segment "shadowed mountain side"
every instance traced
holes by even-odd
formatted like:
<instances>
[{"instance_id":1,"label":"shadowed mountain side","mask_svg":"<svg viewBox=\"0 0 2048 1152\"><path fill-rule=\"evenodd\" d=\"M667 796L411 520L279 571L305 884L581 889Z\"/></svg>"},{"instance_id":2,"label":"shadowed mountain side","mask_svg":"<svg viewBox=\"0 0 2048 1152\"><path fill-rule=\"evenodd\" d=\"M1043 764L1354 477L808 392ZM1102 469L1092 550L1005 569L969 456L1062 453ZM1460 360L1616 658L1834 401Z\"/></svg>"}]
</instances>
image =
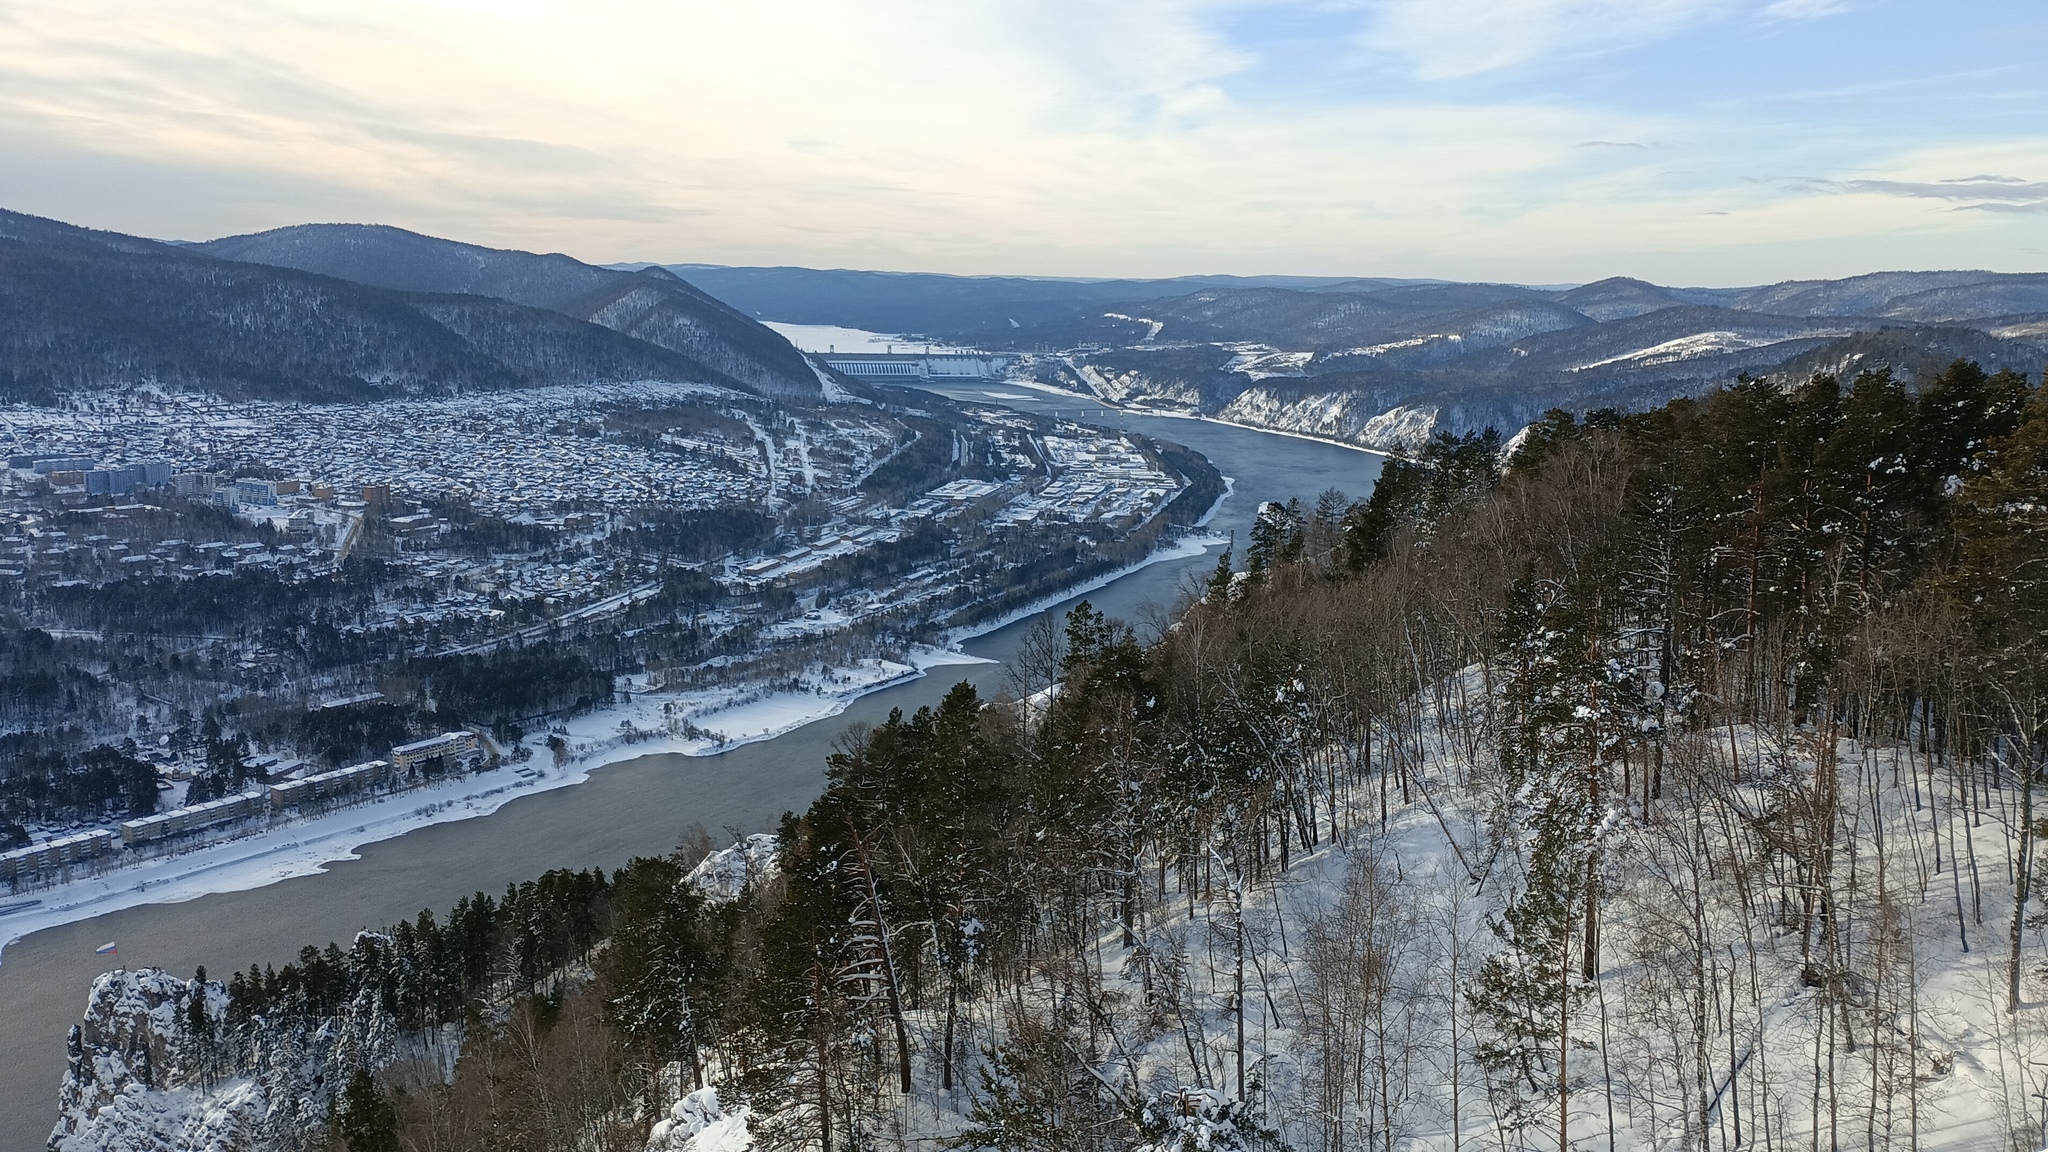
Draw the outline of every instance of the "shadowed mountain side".
<instances>
[{"instance_id":1,"label":"shadowed mountain side","mask_svg":"<svg viewBox=\"0 0 2048 1152\"><path fill-rule=\"evenodd\" d=\"M1294 276L1189 276L1162 280L1128 279L1100 280L1002 276L977 276L787 267L732 267L675 263L667 268L753 317L793 323L830 324L891 333L996 334L1048 324L1070 322L1118 302L1184 295L1200 287L1243 289L1276 287L1308 291L1360 291L1418 283L1405 280Z\"/></svg>"},{"instance_id":2,"label":"shadowed mountain side","mask_svg":"<svg viewBox=\"0 0 2048 1152\"><path fill-rule=\"evenodd\" d=\"M1043 381L1083 390L1123 405L1215 414L1238 422L1402 451L1416 449L1433 431L1513 430L1556 407L1579 411L1603 408L1638 410L1731 383L1744 374L1797 382L1823 371L1847 380L1864 369L1889 368L1908 384L1931 378L1957 359L1973 359L1990 369L2012 368L2031 378L2048 362L2048 323L2037 316L2001 318L1996 333L1960 326L1882 325L1858 318L1769 316L1710 306L1677 305L1604 323L1584 323L1496 344L1468 325L1442 323L1448 331L1373 347L1309 353L1227 343L1142 344L1036 359L1033 371Z\"/></svg>"},{"instance_id":3,"label":"shadowed mountain side","mask_svg":"<svg viewBox=\"0 0 2048 1152\"><path fill-rule=\"evenodd\" d=\"M1554 297L1557 301L1596 321L1604 322L1636 316L1681 304L1698 302L1692 295L1632 278L1614 277L1563 292Z\"/></svg>"},{"instance_id":4,"label":"shadowed mountain side","mask_svg":"<svg viewBox=\"0 0 2048 1152\"><path fill-rule=\"evenodd\" d=\"M1180 297L1129 304L1078 322L1074 337L1113 343L1197 341L1245 341L1291 349L1362 350L1396 342L1453 336L1481 347L1505 343L1532 334L1593 323L1587 317L1532 290L1501 285L1425 285L1366 292L1306 292L1275 288L1207 289ZM1030 341L1035 333L1019 331L1015 342Z\"/></svg>"},{"instance_id":5,"label":"shadowed mountain side","mask_svg":"<svg viewBox=\"0 0 2048 1152\"><path fill-rule=\"evenodd\" d=\"M1687 290L1718 297L1716 301L1743 310L1810 316L1856 316L1927 321L1967 319L2048 310L2048 273L2003 274L1980 271L1932 271L1928 272L1880 272L1830 281L1793 281L1736 290Z\"/></svg>"},{"instance_id":6,"label":"shadowed mountain side","mask_svg":"<svg viewBox=\"0 0 2048 1152\"><path fill-rule=\"evenodd\" d=\"M1975 360L1987 373L2010 369L2038 381L2048 360L2048 325L2028 339L2005 339L1974 328L1950 326L1901 326L1854 333L1791 357L1776 367L1774 375L1788 381L1800 381L1822 372L1846 381L1863 371L1889 367L1902 381L1924 385L1958 359Z\"/></svg>"},{"instance_id":7,"label":"shadowed mountain side","mask_svg":"<svg viewBox=\"0 0 2048 1152\"><path fill-rule=\"evenodd\" d=\"M738 382L693 358L551 312L486 298L397 293L287 269L220 260L177 247L0 211L0 396L43 401L62 390L153 381L243 395L320 402L611 380L662 379L738 386Z\"/></svg>"},{"instance_id":8,"label":"shadowed mountain side","mask_svg":"<svg viewBox=\"0 0 2048 1152\"><path fill-rule=\"evenodd\" d=\"M661 268L630 272L584 264L567 256L485 248L380 225L312 224L225 238L191 246L194 250L225 259L295 269L404 292L454 293L497 298L591 322L684 355L766 394L816 399L821 386L803 356L778 334Z\"/></svg>"}]
</instances>

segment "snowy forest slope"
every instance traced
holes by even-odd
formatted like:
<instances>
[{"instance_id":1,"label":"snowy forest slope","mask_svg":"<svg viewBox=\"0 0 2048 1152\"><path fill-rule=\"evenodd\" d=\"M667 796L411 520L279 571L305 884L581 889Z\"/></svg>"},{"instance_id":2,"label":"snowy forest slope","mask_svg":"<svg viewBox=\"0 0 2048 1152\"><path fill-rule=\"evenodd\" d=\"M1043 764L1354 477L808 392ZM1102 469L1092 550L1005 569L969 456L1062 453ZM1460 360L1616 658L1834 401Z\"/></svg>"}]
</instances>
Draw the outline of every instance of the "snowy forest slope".
<instances>
[{"instance_id":1,"label":"snowy forest slope","mask_svg":"<svg viewBox=\"0 0 2048 1152\"><path fill-rule=\"evenodd\" d=\"M1015 695L991 706L962 684L939 707L847 734L819 801L776 833L714 854L706 837L612 875L563 873L219 986L148 973L103 977L75 1045L57 1148L712 1148L949 1145L1009 1149L2040 1148L2048 1061L2048 973L2035 802L2048 735L2048 387L1959 361L1913 392L1882 371L1785 387L1758 380L1639 415L1552 413L1506 452L1494 437L1438 437L1413 461L1392 461L1369 499L1266 505L1237 571L1226 561L1156 644L1083 607L1024 646Z\"/></svg>"},{"instance_id":2,"label":"snowy forest slope","mask_svg":"<svg viewBox=\"0 0 2048 1152\"><path fill-rule=\"evenodd\" d=\"M633 272L588 265L567 256L488 248L424 235L389 226L314 223L213 240L191 248L222 259L301 270L395 291L488 297L561 313L690 357L765 394L813 398L819 393L817 378L802 355L776 333L659 266Z\"/></svg>"}]
</instances>

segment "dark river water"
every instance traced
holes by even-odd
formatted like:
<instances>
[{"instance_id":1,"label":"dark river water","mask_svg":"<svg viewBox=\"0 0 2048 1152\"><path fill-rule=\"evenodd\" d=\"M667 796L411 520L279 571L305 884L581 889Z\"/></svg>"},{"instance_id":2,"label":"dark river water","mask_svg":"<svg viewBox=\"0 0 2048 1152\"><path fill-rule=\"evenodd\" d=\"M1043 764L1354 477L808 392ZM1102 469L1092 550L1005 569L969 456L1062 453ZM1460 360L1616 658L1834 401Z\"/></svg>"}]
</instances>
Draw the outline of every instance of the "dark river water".
<instances>
[{"instance_id":1,"label":"dark river water","mask_svg":"<svg viewBox=\"0 0 2048 1152\"><path fill-rule=\"evenodd\" d=\"M94 948L118 939L123 965L158 965L184 975L203 964L214 975L294 958L302 944L349 939L357 930L415 916L424 906L440 913L465 893L491 892L555 867L621 867L630 857L668 852L691 823L719 835L768 829L783 811L805 809L823 785L823 762L836 735L852 722L880 723L892 709L933 704L962 678L991 696L1006 685L1002 663L936 668L927 677L860 698L842 714L717 756L650 755L600 769L585 783L512 801L492 815L423 829L361 848L360 859L333 863L322 873L177 904L141 906L37 933L8 947L0 961L0 1152L30 1152L43 1148L53 1122L67 1030L78 1019L92 977L112 967ZM1120 427L1185 444L1207 455L1236 486L1210 527L1245 542L1250 518L1263 500L1313 497L1332 486L1356 497L1366 495L1379 472L1381 457L1329 444L1200 421L1123 414L1082 400L993 385L946 388L949 395ZM1156 619L1215 564L1213 548L1208 555L1157 563L1085 595L1097 608L1137 624ZM965 643L968 653L1001 662L1012 655L1029 619ZM1064 614L1072 600L1049 610Z\"/></svg>"}]
</instances>

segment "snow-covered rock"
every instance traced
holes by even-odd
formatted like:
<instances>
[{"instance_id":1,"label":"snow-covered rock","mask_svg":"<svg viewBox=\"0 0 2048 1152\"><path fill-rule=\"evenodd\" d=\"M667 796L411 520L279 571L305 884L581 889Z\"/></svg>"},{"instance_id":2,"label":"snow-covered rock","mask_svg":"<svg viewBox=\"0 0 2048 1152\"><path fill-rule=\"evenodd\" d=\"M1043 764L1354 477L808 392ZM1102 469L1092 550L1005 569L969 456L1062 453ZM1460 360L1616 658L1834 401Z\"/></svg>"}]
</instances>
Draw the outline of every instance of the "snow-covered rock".
<instances>
[{"instance_id":1,"label":"snow-covered rock","mask_svg":"<svg viewBox=\"0 0 2048 1152\"><path fill-rule=\"evenodd\" d=\"M755 1146L748 1125L749 1109L744 1105L722 1107L716 1088L706 1087L689 1093L671 1107L669 1115L653 1124L647 1147L649 1152L745 1152Z\"/></svg>"},{"instance_id":2,"label":"snow-covered rock","mask_svg":"<svg viewBox=\"0 0 2048 1152\"><path fill-rule=\"evenodd\" d=\"M1253 387L1239 395L1219 413L1221 419L1245 425L1336 440L1382 451L1411 454L1425 445L1436 429L1437 408L1398 406L1380 412L1363 396L1350 392L1288 394L1264 387Z\"/></svg>"},{"instance_id":3,"label":"snow-covered rock","mask_svg":"<svg viewBox=\"0 0 2048 1152\"><path fill-rule=\"evenodd\" d=\"M1190 381L1163 377L1135 369L1107 369L1101 365L1085 364L1077 367L1078 375L1096 395L1111 404L1155 409L1179 409L1192 413L1201 410L1203 398L1199 387Z\"/></svg>"},{"instance_id":4,"label":"snow-covered rock","mask_svg":"<svg viewBox=\"0 0 2048 1152\"><path fill-rule=\"evenodd\" d=\"M736 900L748 887L775 873L778 839L774 834L751 834L735 845L709 853L689 874L686 881L714 903Z\"/></svg>"},{"instance_id":5,"label":"snow-covered rock","mask_svg":"<svg viewBox=\"0 0 2048 1152\"><path fill-rule=\"evenodd\" d=\"M1212 1088L1184 1087L1158 1093L1142 1112L1142 1126L1152 1138L1136 1152L1233 1152L1249 1147L1251 1137L1259 1136L1258 1125L1251 1119L1244 1103Z\"/></svg>"},{"instance_id":6,"label":"snow-covered rock","mask_svg":"<svg viewBox=\"0 0 2048 1152\"><path fill-rule=\"evenodd\" d=\"M220 983L183 980L157 968L105 973L94 981L83 1019L69 1037L69 1066L59 1089L59 1119L48 1142L53 1152L217 1152L250 1147L270 1111L264 1091L247 1078L209 1084L204 1075L204 1058L188 1026L193 997L203 997L209 1018L220 1020L228 999Z\"/></svg>"}]
</instances>

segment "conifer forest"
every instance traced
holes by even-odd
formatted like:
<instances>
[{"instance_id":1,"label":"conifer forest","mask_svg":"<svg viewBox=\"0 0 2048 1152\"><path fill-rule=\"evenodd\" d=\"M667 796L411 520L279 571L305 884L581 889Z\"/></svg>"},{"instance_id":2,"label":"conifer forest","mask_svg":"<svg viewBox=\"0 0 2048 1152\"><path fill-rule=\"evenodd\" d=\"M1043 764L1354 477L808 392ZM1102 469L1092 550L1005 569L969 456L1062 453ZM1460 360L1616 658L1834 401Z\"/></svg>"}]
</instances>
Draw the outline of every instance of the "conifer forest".
<instances>
[{"instance_id":1,"label":"conifer forest","mask_svg":"<svg viewBox=\"0 0 2048 1152\"><path fill-rule=\"evenodd\" d=\"M554 874L261 970L95 989L167 1006L151 1031L74 1033L68 1093L90 1094L119 1072L180 1093L245 1148L423 1152L720 1148L719 1133L769 1149L1223 1150L2040 1149L2048 1119L2048 810L2034 796L2048 755L2048 384L1961 361L1913 389L1884 371L1791 384L1754 379L1645 412L1551 413L1518 437L1440 435L1357 502L1334 492L1273 505L1154 638L1084 606L1035 630L996 700L962 683L938 706L843 734L815 804L734 845L680 827L677 852L617 869Z\"/></svg>"}]
</instances>

